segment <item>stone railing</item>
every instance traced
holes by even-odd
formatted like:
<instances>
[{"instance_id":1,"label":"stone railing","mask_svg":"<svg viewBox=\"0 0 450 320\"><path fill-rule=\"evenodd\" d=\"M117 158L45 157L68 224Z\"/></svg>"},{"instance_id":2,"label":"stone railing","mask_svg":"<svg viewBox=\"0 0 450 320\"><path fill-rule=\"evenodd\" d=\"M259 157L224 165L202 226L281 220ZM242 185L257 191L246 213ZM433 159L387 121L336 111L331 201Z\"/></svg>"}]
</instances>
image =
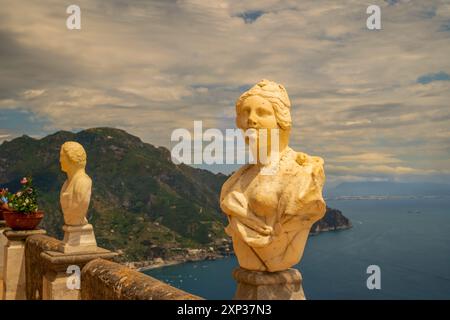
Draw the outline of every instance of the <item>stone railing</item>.
<instances>
[{"instance_id":1,"label":"stone railing","mask_svg":"<svg viewBox=\"0 0 450 320\"><path fill-rule=\"evenodd\" d=\"M63 253L58 250L61 246L61 241L45 235L45 230L13 231L0 224L0 249L4 258L0 262L0 298L4 300L61 300L68 299L75 300L79 299L86 300L145 300L149 299L158 300L200 300L201 298L178 289L151 277L115 262L109 261L118 254L98 247L95 252L86 252L74 254Z\"/></svg>"},{"instance_id":2,"label":"stone railing","mask_svg":"<svg viewBox=\"0 0 450 320\"><path fill-rule=\"evenodd\" d=\"M70 253L61 251L62 241L45 235L46 231L41 229L26 231L20 231L10 230L0 221L0 249L4 255L0 263L0 299L5 300L153 300L201 300L201 298L173 287L158 280L115 262L111 262L118 254L99 247L92 250ZM252 271L238 268L232 273L237 285L237 290L234 298L241 300L291 299L300 300L305 299L302 287L302 278L298 270L292 269L275 272L266 272Z\"/></svg>"},{"instance_id":3,"label":"stone railing","mask_svg":"<svg viewBox=\"0 0 450 320\"><path fill-rule=\"evenodd\" d=\"M45 275L45 265L42 263L41 254L46 251L56 251L61 241L45 235L33 235L26 240L25 249L25 262L26 284L26 298L29 300L41 300L43 296L43 279Z\"/></svg>"},{"instance_id":4,"label":"stone railing","mask_svg":"<svg viewBox=\"0 0 450 320\"><path fill-rule=\"evenodd\" d=\"M81 299L86 300L97 300L101 299L118 300L197 300L201 298L185 292L146 275L119 264L102 259L95 259L87 264L83 269L81 275Z\"/></svg>"}]
</instances>

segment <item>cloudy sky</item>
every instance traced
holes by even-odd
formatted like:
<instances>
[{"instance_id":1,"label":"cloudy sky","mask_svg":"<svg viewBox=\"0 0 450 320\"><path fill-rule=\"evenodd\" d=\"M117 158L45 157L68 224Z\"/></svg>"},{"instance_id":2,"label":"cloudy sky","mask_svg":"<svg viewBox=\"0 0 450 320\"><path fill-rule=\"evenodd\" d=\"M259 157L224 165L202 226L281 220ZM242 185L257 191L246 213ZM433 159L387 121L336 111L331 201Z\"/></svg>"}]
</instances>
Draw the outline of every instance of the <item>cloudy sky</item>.
<instances>
[{"instance_id":1,"label":"cloudy sky","mask_svg":"<svg viewBox=\"0 0 450 320\"><path fill-rule=\"evenodd\" d=\"M194 0L164 1L60 1L6 1L0 0L0 142L25 134L41 137L59 130L78 131L85 128L104 126L121 128L153 144L171 147L170 134L176 128L192 129L194 120L202 120L205 128L234 128L234 102L243 91L265 77L281 83L287 88L292 104L293 129L291 145L294 149L324 157L328 182L372 180L419 181L449 181L450 174L450 1L391 0L387 1L286 1L264 0L250 1ZM372 4L380 5L382 30L372 31L366 28L366 8ZM67 8L72 3L81 7L81 30L66 29ZM212 168L217 171L228 172L234 167L223 165Z\"/></svg>"}]
</instances>

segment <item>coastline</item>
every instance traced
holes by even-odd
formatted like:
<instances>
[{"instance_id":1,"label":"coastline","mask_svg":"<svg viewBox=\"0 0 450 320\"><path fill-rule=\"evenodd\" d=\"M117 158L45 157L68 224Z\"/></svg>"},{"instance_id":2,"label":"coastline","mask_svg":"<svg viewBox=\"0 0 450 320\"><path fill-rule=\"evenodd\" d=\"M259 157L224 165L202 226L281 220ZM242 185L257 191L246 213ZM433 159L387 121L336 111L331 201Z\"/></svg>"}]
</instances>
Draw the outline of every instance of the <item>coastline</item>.
<instances>
[{"instance_id":1,"label":"coastline","mask_svg":"<svg viewBox=\"0 0 450 320\"><path fill-rule=\"evenodd\" d=\"M153 259L141 261L124 262L123 264L130 268L140 272L171 266L192 262L197 262L223 259L234 255L232 249L228 247L227 250L223 250L219 252L203 249L187 249L185 254L175 256L165 259L160 258L160 257ZM309 236L316 236L325 232L339 231L352 228L351 221L350 223L332 227L316 228L315 232L311 230Z\"/></svg>"},{"instance_id":2,"label":"coastline","mask_svg":"<svg viewBox=\"0 0 450 320\"><path fill-rule=\"evenodd\" d=\"M156 269L171 266L187 263L191 262L212 261L229 257L230 255L229 256L225 256L215 257L214 259L208 258L192 260L191 259L179 260L171 260L165 261L161 263L155 263L141 267L137 268L136 270L140 272L142 272L148 270Z\"/></svg>"},{"instance_id":3,"label":"coastline","mask_svg":"<svg viewBox=\"0 0 450 320\"><path fill-rule=\"evenodd\" d=\"M203 249L188 249L185 254L181 254L170 257L164 259L160 257L153 259L141 261L124 262L122 264L134 270L141 272L154 269L186 263L191 262L208 261L222 259L233 255L235 254L229 251L223 252L217 252L209 250Z\"/></svg>"},{"instance_id":4,"label":"coastline","mask_svg":"<svg viewBox=\"0 0 450 320\"><path fill-rule=\"evenodd\" d=\"M329 232L345 230L351 229L353 226L350 222L348 225L344 225L333 227L329 227L323 228L317 227L316 231L312 232L309 233L309 236L316 236L320 234L325 232Z\"/></svg>"},{"instance_id":5,"label":"coastline","mask_svg":"<svg viewBox=\"0 0 450 320\"><path fill-rule=\"evenodd\" d=\"M167 262L153 264L142 267L136 269L137 271L142 272L148 270L156 269L165 267L170 266L176 265L188 262L189 261L183 261L180 260L176 261L165 261Z\"/></svg>"}]
</instances>

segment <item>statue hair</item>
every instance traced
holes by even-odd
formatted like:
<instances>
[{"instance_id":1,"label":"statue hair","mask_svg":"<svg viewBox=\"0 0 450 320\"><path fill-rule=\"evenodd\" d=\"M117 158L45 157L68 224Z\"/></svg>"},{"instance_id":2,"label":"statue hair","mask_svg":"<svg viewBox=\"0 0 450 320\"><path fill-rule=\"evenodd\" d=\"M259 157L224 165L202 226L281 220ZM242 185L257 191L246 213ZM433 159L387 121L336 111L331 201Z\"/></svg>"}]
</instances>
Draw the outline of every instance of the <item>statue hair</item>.
<instances>
[{"instance_id":1,"label":"statue hair","mask_svg":"<svg viewBox=\"0 0 450 320\"><path fill-rule=\"evenodd\" d=\"M81 167L85 167L86 166L87 156L85 151L82 145L77 142L71 141L67 141L69 142L65 142L62 146L61 149L67 156L71 162Z\"/></svg>"}]
</instances>

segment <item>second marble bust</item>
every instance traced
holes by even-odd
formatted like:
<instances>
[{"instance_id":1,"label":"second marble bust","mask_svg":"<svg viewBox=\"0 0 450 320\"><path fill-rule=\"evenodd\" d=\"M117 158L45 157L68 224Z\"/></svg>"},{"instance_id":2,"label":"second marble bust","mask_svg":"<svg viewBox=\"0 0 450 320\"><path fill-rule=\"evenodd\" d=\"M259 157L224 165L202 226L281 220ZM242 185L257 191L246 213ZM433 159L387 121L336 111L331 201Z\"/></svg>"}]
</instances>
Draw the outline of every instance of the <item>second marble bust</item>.
<instances>
[{"instance_id":1,"label":"second marble bust","mask_svg":"<svg viewBox=\"0 0 450 320\"><path fill-rule=\"evenodd\" d=\"M86 153L83 147L79 143L72 141L68 141L63 144L61 148L60 157L61 169L67 174L67 178L62 187L60 195L60 201L64 217L65 225L83 225L88 223L86 218L91 196L92 181L85 171L86 161Z\"/></svg>"},{"instance_id":2,"label":"second marble bust","mask_svg":"<svg viewBox=\"0 0 450 320\"><path fill-rule=\"evenodd\" d=\"M65 253L96 252L98 248L95 237L93 226L89 224L86 217L90 202L92 185L92 181L85 171L87 156L83 146L77 142L73 141L67 141L61 146L60 156L61 170L67 174L67 178L62 187L60 194L60 202L64 217L64 237L59 250Z\"/></svg>"}]
</instances>

